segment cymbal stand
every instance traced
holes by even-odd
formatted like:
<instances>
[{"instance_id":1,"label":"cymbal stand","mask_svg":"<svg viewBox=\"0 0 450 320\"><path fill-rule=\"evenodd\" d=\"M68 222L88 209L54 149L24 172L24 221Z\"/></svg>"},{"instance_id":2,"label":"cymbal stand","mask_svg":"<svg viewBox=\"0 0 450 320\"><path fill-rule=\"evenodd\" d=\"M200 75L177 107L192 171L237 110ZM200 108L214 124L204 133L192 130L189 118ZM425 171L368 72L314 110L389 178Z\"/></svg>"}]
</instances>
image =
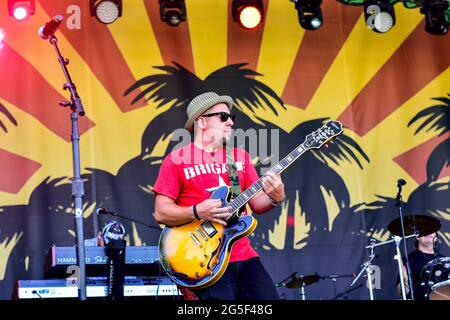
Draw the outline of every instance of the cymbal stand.
<instances>
[{"instance_id":1,"label":"cymbal stand","mask_svg":"<svg viewBox=\"0 0 450 320\"><path fill-rule=\"evenodd\" d=\"M297 288L295 289L296 293L296 296L297 300L306 300L305 289L305 284L303 281L300 287L300 293L298 292L299 288Z\"/></svg>"},{"instance_id":2,"label":"cymbal stand","mask_svg":"<svg viewBox=\"0 0 450 320\"><path fill-rule=\"evenodd\" d=\"M398 264L400 281L402 292L402 296L403 300L406 300L406 293L402 272L402 266L400 248L399 249L400 241L404 238L395 235L394 234L393 239L382 242L376 244L372 244L365 247L366 249L370 249L371 250L370 261L374 258L373 251L375 247L383 245L390 243L395 242L396 246L396 255L394 256L394 260L397 260ZM372 281L368 277L369 285L369 289L371 292L371 300L373 300L373 295L371 285L372 287ZM404 237L405 240L409 238L415 237L418 235L416 231L414 234L407 236ZM359 274L352 283L351 286L355 283L357 279L360 275Z\"/></svg>"},{"instance_id":3,"label":"cymbal stand","mask_svg":"<svg viewBox=\"0 0 450 320\"><path fill-rule=\"evenodd\" d=\"M371 252L369 256L369 259L363 263L362 268L350 285L350 287L352 287L362 275L365 271L367 275L368 286L369 288L370 300L374 300L372 283L372 279L371 274L372 276L373 271L371 267L371 263L375 256L373 251L373 247L372 246L371 251Z\"/></svg>"}]
</instances>

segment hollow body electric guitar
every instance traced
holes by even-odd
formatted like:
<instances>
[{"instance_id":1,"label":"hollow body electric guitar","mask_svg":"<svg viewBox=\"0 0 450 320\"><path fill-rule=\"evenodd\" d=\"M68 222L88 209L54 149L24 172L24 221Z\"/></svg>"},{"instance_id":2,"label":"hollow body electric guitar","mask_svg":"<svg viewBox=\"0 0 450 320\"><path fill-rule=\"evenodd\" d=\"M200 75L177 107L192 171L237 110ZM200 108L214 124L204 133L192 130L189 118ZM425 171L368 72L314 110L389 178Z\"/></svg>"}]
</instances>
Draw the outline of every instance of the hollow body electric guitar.
<instances>
[{"instance_id":1,"label":"hollow body electric guitar","mask_svg":"<svg viewBox=\"0 0 450 320\"><path fill-rule=\"evenodd\" d=\"M186 287L198 289L207 287L218 281L227 268L233 244L239 239L252 233L256 227L257 223L256 219L250 215L240 215L240 209L259 192L263 189L262 178L260 178L244 191L230 201L231 191L226 185L217 189L211 195L211 199L220 199L223 207L230 206L233 213L226 226L214 222L194 220L181 226L164 227L159 240L159 256L161 265L167 273L176 283ZM282 172L305 152L310 149L318 149L330 140L343 132L342 124L337 121L328 121L322 127L306 136L305 141L269 170L278 176Z\"/></svg>"}]
</instances>

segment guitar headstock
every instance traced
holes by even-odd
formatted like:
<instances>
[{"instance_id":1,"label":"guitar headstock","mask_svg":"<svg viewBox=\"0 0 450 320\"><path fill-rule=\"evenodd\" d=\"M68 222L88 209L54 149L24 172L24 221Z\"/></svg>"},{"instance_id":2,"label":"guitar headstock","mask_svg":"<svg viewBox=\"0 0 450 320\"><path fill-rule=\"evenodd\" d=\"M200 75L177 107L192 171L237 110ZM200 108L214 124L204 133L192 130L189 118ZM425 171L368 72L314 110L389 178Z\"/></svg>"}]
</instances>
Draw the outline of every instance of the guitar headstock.
<instances>
[{"instance_id":1,"label":"guitar headstock","mask_svg":"<svg viewBox=\"0 0 450 320\"><path fill-rule=\"evenodd\" d=\"M343 132L343 127L341 122L334 120L330 120L325 123L322 127L312 133L307 135L303 144L307 148L319 148L335 137L339 135Z\"/></svg>"}]
</instances>

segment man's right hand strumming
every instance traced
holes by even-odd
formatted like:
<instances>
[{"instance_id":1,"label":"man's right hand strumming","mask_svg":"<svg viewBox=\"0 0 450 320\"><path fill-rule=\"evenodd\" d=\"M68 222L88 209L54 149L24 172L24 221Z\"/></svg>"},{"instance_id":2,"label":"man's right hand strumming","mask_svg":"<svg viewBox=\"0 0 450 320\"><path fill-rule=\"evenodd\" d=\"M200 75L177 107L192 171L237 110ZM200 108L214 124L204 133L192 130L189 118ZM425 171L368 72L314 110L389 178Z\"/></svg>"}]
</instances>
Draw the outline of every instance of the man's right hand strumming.
<instances>
[{"instance_id":1,"label":"man's right hand strumming","mask_svg":"<svg viewBox=\"0 0 450 320\"><path fill-rule=\"evenodd\" d=\"M229 207L222 207L222 202L218 199L207 199L202 202L196 205L195 207L197 214L200 219L219 223L223 225L227 225L226 221L231 217L232 213L230 212L231 208Z\"/></svg>"}]
</instances>

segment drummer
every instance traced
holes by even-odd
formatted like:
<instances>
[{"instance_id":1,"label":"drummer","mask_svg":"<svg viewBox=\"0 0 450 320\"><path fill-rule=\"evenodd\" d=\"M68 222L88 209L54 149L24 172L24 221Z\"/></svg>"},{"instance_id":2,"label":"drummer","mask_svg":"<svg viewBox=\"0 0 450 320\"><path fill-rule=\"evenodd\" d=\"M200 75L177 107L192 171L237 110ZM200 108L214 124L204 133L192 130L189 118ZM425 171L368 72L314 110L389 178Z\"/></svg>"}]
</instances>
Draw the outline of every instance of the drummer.
<instances>
[{"instance_id":1,"label":"drummer","mask_svg":"<svg viewBox=\"0 0 450 320\"><path fill-rule=\"evenodd\" d=\"M416 250L415 250L408 254L409 261L412 279L414 300L427 300L427 294L428 288L426 285L422 285L422 280L421 276L423 268L428 262L443 256L437 253L437 232L426 235L417 237L415 243ZM409 285L405 263L406 259L403 256L403 276L407 298L410 299L410 294ZM400 295L401 293L401 288L399 283L397 287Z\"/></svg>"}]
</instances>

